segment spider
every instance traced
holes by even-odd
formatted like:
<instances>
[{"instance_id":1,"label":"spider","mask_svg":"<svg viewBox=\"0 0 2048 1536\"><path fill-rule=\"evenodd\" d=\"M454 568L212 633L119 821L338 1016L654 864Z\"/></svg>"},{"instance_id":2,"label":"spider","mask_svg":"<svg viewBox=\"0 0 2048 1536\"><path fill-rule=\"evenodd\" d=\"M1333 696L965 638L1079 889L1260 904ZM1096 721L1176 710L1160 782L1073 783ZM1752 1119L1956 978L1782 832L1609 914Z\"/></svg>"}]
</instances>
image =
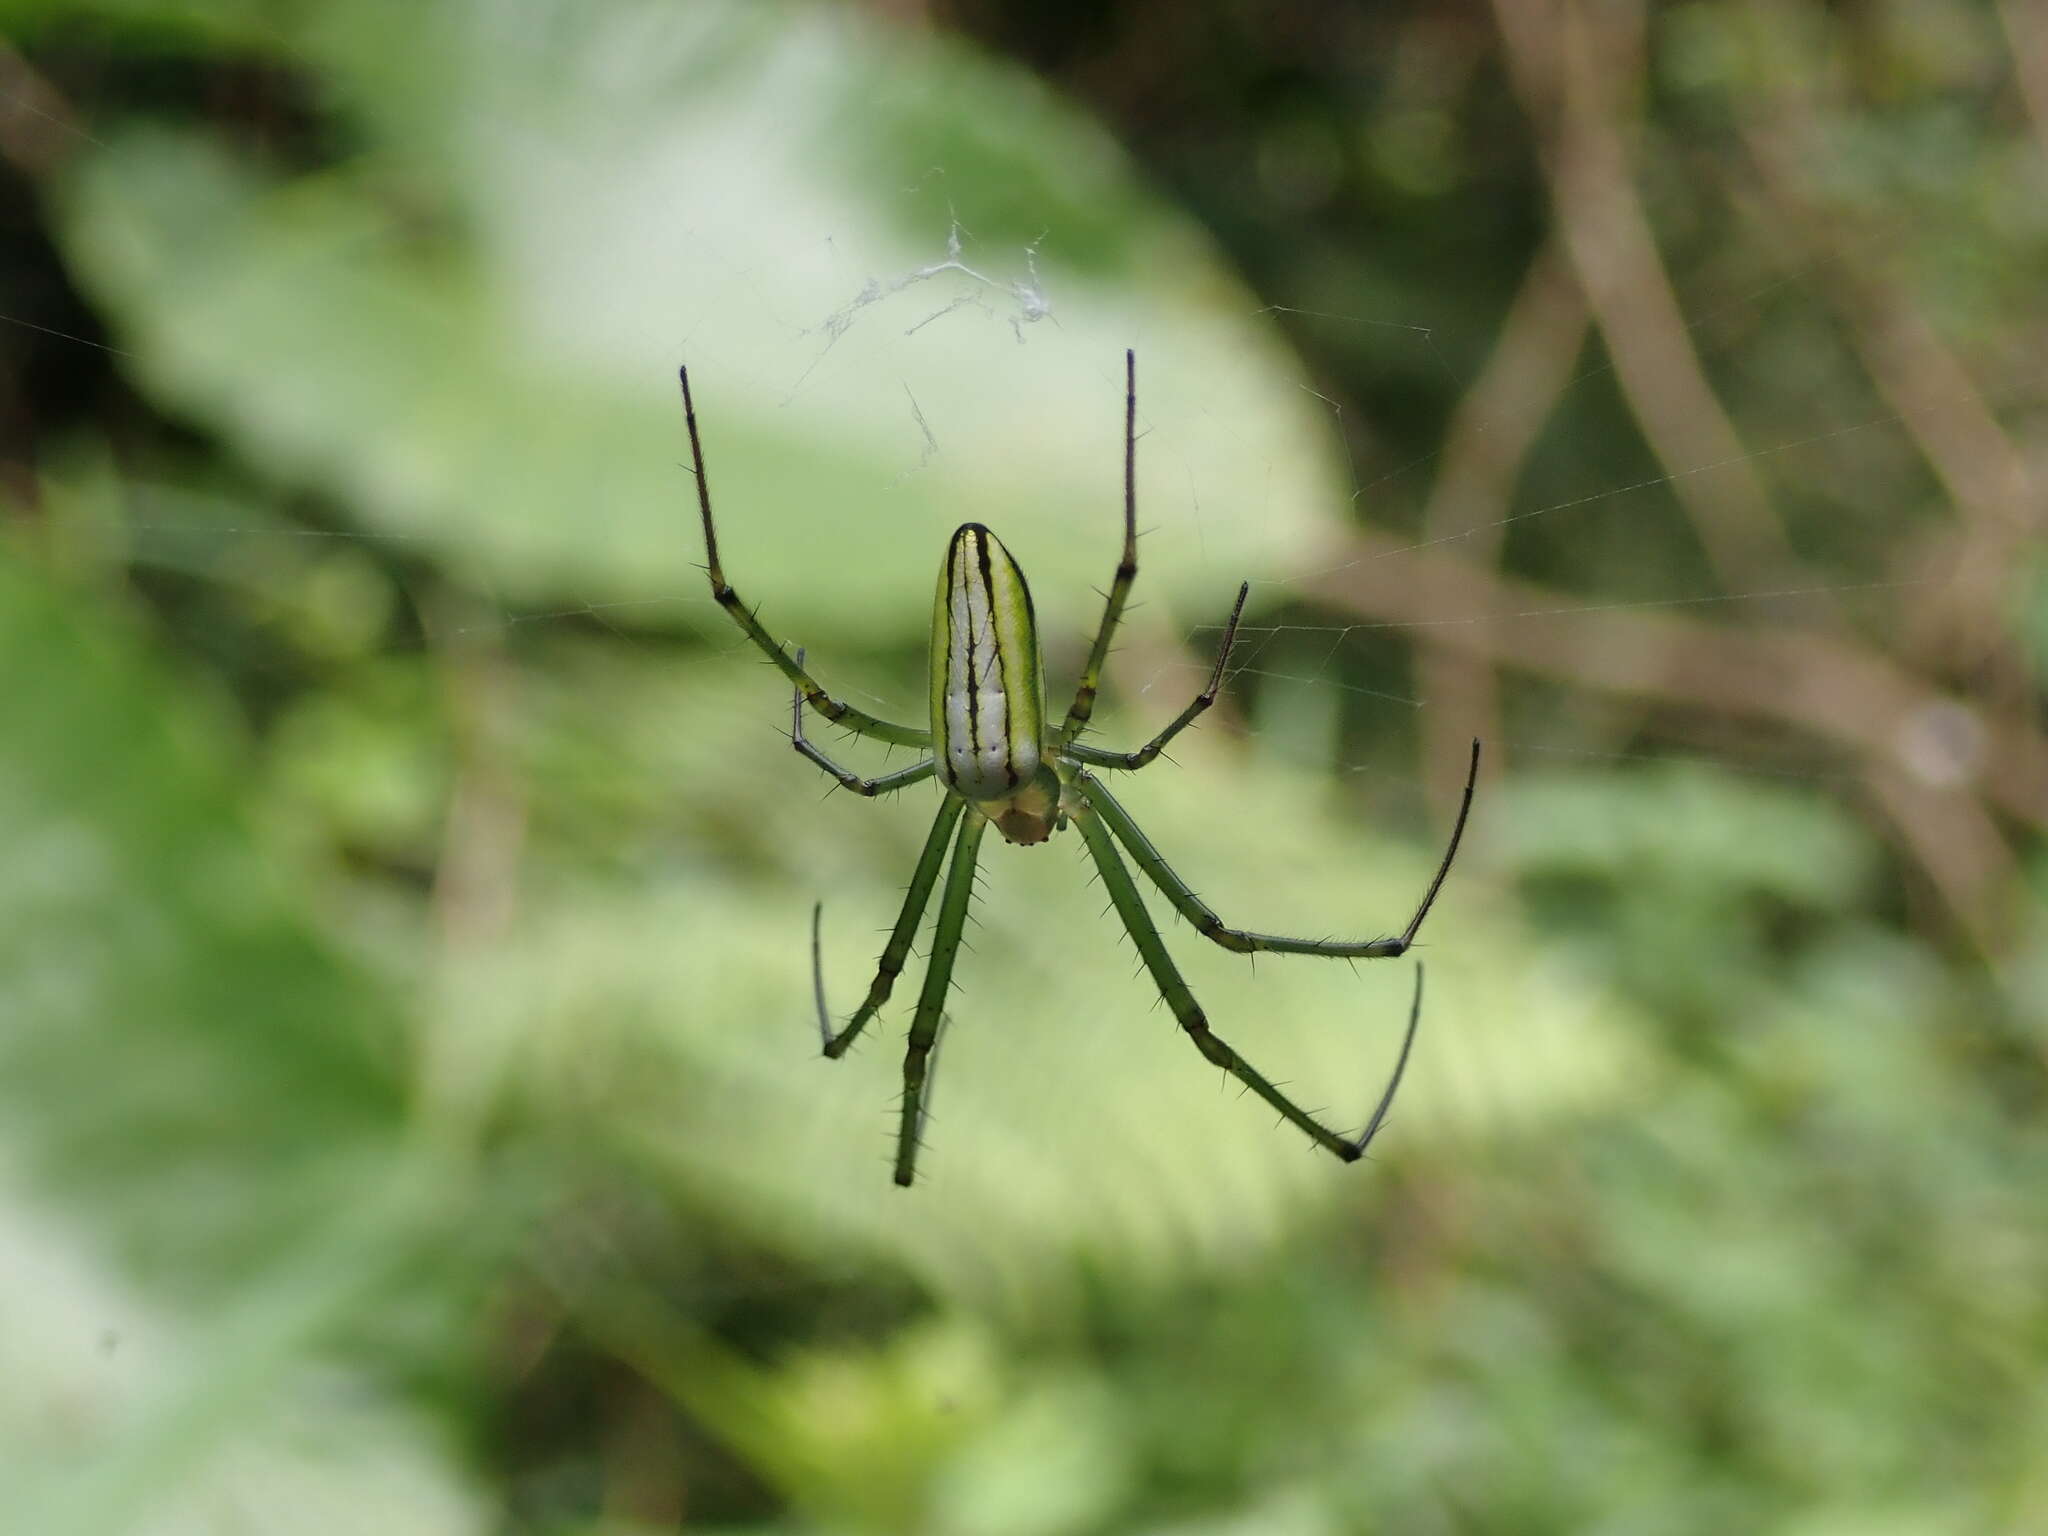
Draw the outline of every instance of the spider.
<instances>
[{"instance_id":1,"label":"spider","mask_svg":"<svg viewBox=\"0 0 2048 1536\"><path fill-rule=\"evenodd\" d=\"M1228 1073L1319 1146L1347 1162L1359 1160L1384 1122L1405 1070L1422 1008L1422 969L1419 964L1401 1051L1371 1119L1356 1137L1342 1136L1302 1109L1213 1032L1141 899L1118 845L1198 933L1227 950L1374 959L1400 956L1410 949L1453 863L1472 803L1481 750L1477 739L1449 844L1415 912L1399 936L1364 940L1299 939L1231 928L1180 878L1092 770L1141 770L1213 704L1225 673L1249 587L1241 584L1205 688L1164 730L1134 752L1109 751L1080 741L1093 711L1105 658L1135 579L1135 357L1126 352L1123 549L1073 702L1057 729L1048 729L1042 707L1042 662L1030 592L1020 569L993 532L971 521L955 530L939 574L932 624L929 727L885 721L825 692L806 669L804 650L784 651L724 578L687 367L680 378L713 598L794 686L791 736L793 747L847 789L867 798L888 795L936 775L945 791L866 997L843 1028L833 1029L819 954L820 905L812 913L812 956L818 1025L826 1058L843 1056L891 995L942 869L945 877L930 953L908 1038L893 1175L896 1185L910 1186L921 1141L942 1014L969 909L981 841L991 824L1014 845L1038 845L1070 824L1078 828L1119 918L1174 1019L1207 1061ZM925 750L917 763L865 779L838 764L803 734L804 705L857 735Z\"/></svg>"}]
</instances>

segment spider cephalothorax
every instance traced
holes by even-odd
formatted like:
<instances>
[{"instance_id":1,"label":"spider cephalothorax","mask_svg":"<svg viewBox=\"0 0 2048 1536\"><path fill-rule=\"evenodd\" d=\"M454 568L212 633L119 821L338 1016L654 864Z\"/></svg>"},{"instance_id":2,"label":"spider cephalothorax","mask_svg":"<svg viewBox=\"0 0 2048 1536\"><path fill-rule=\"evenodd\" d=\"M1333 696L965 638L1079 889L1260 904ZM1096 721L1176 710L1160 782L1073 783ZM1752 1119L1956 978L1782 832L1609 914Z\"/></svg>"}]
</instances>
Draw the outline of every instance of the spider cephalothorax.
<instances>
[{"instance_id":1,"label":"spider cephalothorax","mask_svg":"<svg viewBox=\"0 0 2048 1536\"><path fill-rule=\"evenodd\" d=\"M1128 754L1091 747L1078 739L1090 720L1107 651L1136 575L1134 357L1126 352L1123 552L1072 704L1057 729L1044 723L1041 657L1030 593L1021 570L998 539L979 523L964 524L953 534L937 584L931 642L930 725L925 729L881 720L824 692L805 669L802 649L790 655L771 637L724 579L687 369L681 379L713 596L795 687L791 733L794 747L851 791L872 798L936 776L945 792L866 998L842 1029L834 1029L817 976L819 1026L826 1056L841 1056L889 998L934 889L946 873L928 965L909 1031L894 1177L900 1186L912 1183L940 1018L968 912L980 842L991 823L1014 845L1040 844L1071 822L1079 829L1113 906L1176 1021L1206 1059L1232 1075L1318 1145L1348 1161L1358 1159L1384 1121L1406 1065L1421 1010L1421 968L1397 1064L1367 1125L1357 1137L1340 1136L1303 1111L1215 1034L1168 953L1123 859L1127 855L1196 931L1226 949L1358 958L1398 957L1410 948L1451 866L1469 812L1480 757L1476 740L1456 822L1443 858L1415 913L1400 936L1357 941L1302 939L1229 928L1176 874L1091 769L1141 769L1215 701L1249 590L1241 585L1205 690L1148 743ZM804 736L805 706L861 736L922 749L927 755L903 769L868 780L843 768ZM813 910L813 961L818 966L818 908Z\"/></svg>"}]
</instances>

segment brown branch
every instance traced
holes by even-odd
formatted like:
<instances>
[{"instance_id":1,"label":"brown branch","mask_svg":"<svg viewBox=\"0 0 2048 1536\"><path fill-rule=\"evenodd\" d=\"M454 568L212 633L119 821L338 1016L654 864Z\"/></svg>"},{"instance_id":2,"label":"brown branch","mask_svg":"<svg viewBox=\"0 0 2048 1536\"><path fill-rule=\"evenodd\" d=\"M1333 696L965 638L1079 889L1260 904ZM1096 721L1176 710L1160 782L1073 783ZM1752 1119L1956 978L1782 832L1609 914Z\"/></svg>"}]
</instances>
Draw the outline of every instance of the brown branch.
<instances>
[{"instance_id":1,"label":"brown branch","mask_svg":"<svg viewBox=\"0 0 2048 1536\"><path fill-rule=\"evenodd\" d=\"M1583 348L1588 321L1586 304L1560 248L1550 243L1532 259L1484 368L1459 402L1446 434L1440 467L1423 514L1424 539L1462 536L1461 557L1489 569L1496 563L1522 465L1562 394L1572 382L1574 365ZM1455 812L1471 735L1498 737L1500 712L1497 679L1490 663L1470 648L1430 644L1425 633L1416 661L1419 692L1437 707L1422 712L1424 781L1442 818ZM1486 774L1497 778L1498 759L1487 758Z\"/></svg>"},{"instance_id":2,"label":"brown branch","mask_svg":"<svg viewBox=\"0 0 2048 1536\"><path fill-rule=\"evenodd\" d=\"M1867 253L1884 249L1886 242L1853 211L1828 200L1814 168L1830 163L1829 140L1799 67L1782 65L1774 82L1769 123L1744 118L1742 138L1769 208L1771 229L1800 243L1803 256L1827 273L1826 296L1845 320L1850 339L1871 378L1939 482L1961 521L1961 537L1942 540L1946 548L1931 561L1942 578L1928 587L1938 595L1932 611L1923 615L1909 648L1923 654L1938 643L1957 671L1994 667L2004 702L2015 706L2030 693L2025 667L2013 653L2004 619L2006 587L2021 547L2043 531L2039 488L2024 457L1986 404L1977 383L1904 285L1872 263ZM1781 57L1797 40L1774 32L1769 57ZM1770 13L1753 11L1759 26L1771 25Z\"/></svg>"},{"instance_id":3,"label":"brown branch","mask_svg":"<svg viewBox=\"0 0 2048 1536\"><path fill-rule=\"evenodd\" d=\"M1987 950L2003 937L2002 904L2016 877L2014 860L1986 804L2034 827L2048 826L2048 742L2021 720L1987 712L1969 717L1982 734L1977 746L1947 774L1931 774L1906 747L1924 721L1957 712L1956 702L1877 653L1832 636L1760 624L1714 625L1672 614L1624 608L1571 612L1572 598L1524 582L1493 575L1440 550L1418 549L1383 535L1361 532L1304 586L1309 596L1367 621L1397 623L1425 630L1428 644L1457 650L1495 667L1561 679L1579 687L1732 718L1770 722L1841 748L1853 758L1886 815L1963 930ZM1375 563L1399 554L1399 581L1375 579ZM1444 614L1491 615L1491 619L1445 620Z\"/></svg>"},{"instance_id":4,"label":"brown branch","mask_svg":"<svg viewBox=\"0 0 2048 1536\"><path fill-rule=\"evenodd\" d=\"M1998 10L2012 50L2015 78L2043 158L2048 160L2048 15L2037 0L1998 0Z\"/></svg>"},{"instance_id":5,"label":"brown branch","mask_svg":"<svg viewBox=\"0 0 2048 1536\"><path fill-rule=\"evenodd\" d=\"M1629 404L1726 591L1808 581L1755 466L1704 373L1630 173L1614 81L1640 79L1641 11L1634 2L1624 8L1628 26L1617 26L1610 6L1597 25L1583 13L1582 0L1492 0L1510 76L1538 135L1539 150L1556 222ZM1627 36L1631 58L1603 57L1595 41ZM1693 473L1701 464L1718 466L1712 476Z\"/></svg>"},{"instance_id":6,"label":"brown branch","mask_svg":"<svg viewBox=\"0 0 2048 1536\"><path fill-rule=\"evenodd\" d=\"M440 935L438 984L423 1023L419 1067L422 1120L429 1132L454 1151L470 1151L494 1107L510 1062L512 1043L505 1018L477 1018L466 974L483 957L507 944L514 918L527 823L527 796L509 739L511 673L486 626L456 621L474 616L450 602L428 612L430 638L436 642L453 738L455 776L432 893L432 911Z\"/></svg>"}]
</instances>

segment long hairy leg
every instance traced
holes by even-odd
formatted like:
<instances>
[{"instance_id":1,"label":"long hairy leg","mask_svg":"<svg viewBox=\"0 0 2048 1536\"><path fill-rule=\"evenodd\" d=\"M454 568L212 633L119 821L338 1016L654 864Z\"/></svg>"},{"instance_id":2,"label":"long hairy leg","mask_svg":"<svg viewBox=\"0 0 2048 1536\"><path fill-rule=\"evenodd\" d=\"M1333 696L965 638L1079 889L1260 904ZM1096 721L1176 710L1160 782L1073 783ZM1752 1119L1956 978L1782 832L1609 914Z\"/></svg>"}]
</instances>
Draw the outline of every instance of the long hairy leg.
<instances>
[{"instance_id":1,"label":"long hairy leg","mask_svg":"<svg viewBox=\"0 0 2048 1536\"><path fill-rule=\"evenodd\" d=\"M823 1054L831 1059L842 1056L891 995L895 982L906 966L915 935L945 859L946 849L965 805L959 797L948 794L935 817L865 1000L843 1028L835 1033L827 1004L820 951L821 903L813 908L813 937L814 989Z\"/></svg>"},{"instance_id":2,"label":"long hairy leg","mask_svg":"<svg viewBox=\"0 0 2048 1536\"><path fill-rule=\"evenodd\" d=\"M800 687L793 692L791 740L796 750L838 781L841 786L859 795L871 798L890 794L930 777L936 766L933 758L927 757L904 768L872 778L865 778L843 767L805 736L803 727L804 695ZM802 647L796 649L797 666L803 666L805 653Z\"/></svg>"},{"instance_id":3,"label":"long hairy leg","mask_svg":"<svg viewBox=\"0 0 2048 1536\"><path fill-rule=\"evenodd\" d=\"M925 1090L955 961L971 901L978 846L989 822L979 812L966 818L954 843L933 937L931 953L910 1031L904 1065L904 1083L893 1182L907 1188L912 1182L924 1124Z\"/></svg>"},{"instance_id":4,"label":"long hairy leg","mask_svg":"<svg viewBox=\"0 0 2048 1536\"><path fill-rule=\"evenodd\" d=\"M1137 571L1135 513L1135 352L1126 351L1126 419L1124 469L1124 526L1122 552L1106 601L1104 613L1084 666L1076 696L1057 735L1058 746L1065 747L1085 728L1092 712L1109 646L1127 601Z\"/></svg>"},{"instance_id":5,"label":"long hairy leg","mask_svg":"<svg viewBox=\"0 0 2048 1536\"><path fill-rule=\"evenodd\" d=\"M1091 807L1129 852L1141 871L1153 882L1196 931L1223 948L1237 953L1280 952L1343 958L1393 958L1408 952L1443 885L1457 852L1471 809L1480 757L1480 742L1473 740L1471 764L1451 838L1435 874L1405 929L1398 936L1361 940L1309 939L1253 932L1230 927L1175 872L1129 814L1099 780L1082 770L1077 776Z\"/></svg>"},{"instance_id":6,"label":"long hairy leg","mask_svg":"<svg viewBox=\"0 0 2048 1536\"><path fill-rule=\"evenodd\" d=\"M1248 583L1242 583L1225 628L1217 659L1204 689L1181 713L1150 741L1135 751L1126 753L1091 747L1079 742L1068 742L1064 753L1070 760L1100 768L1134 771L1152 762L1171 741L1214 703L1232 651L1239 622L1249 591Z\"/></svg>"},{"instance_id":7,"label":"long hairy leg","mask_svg":"<svg viewBox=\"0 0 2048 1536\"><path fill-rule=\"evenodd\" d=\"M707 556L706 568L714 598L763 654L801 691L807 702L823 716L862 735L902 745L929 746L929 730L885 721L826 693L794 659L768 633L725 578L720 560L707 476L687 368L682 367L679 374Z\"/></svg>"},{"instance_id":8,"label":"long hairy leg","mask_svg":"<svg viewBox=\"0 0 2048 1536\"><path fill-rule=\"evenodd\" d=\"M1347 1162L1357 1160L1384 1123L1405 1069L1420 1013L1420 974L1400 1057L1375 1112L1360 1136L1343 1137L1303 1110L1210 1029L1204 1013L1175 966L1101 818L1086 809L1075 817L1116 911L1160 993L1179 1024L1206 1060L1233 1076L1319 1146Z\"/></svg>"}]
</instances>

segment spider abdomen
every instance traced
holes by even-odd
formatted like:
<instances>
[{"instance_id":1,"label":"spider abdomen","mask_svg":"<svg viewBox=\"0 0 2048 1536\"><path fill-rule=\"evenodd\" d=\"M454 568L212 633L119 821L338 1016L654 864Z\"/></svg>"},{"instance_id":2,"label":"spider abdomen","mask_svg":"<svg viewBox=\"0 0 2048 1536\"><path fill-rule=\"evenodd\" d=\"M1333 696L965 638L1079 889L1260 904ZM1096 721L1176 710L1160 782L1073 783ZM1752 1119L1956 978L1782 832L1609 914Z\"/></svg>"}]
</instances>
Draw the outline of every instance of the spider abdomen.
<instances>
[{"instance_id":1,"label":"spider abdomen","mask_svg":"<svg viewBox=\"0 0 2048 1536\"><path fill-rule=\"evenodd\" d=\"M940 573L935 602L931 651L931 735L940 779L966 799L984 807L1008 801L1034 784L1039 774L1043 736L1042 671L1031 596L1021 570L998 539L982 525L969 522L955 531Z\"/></svg>"}]
</instances>

